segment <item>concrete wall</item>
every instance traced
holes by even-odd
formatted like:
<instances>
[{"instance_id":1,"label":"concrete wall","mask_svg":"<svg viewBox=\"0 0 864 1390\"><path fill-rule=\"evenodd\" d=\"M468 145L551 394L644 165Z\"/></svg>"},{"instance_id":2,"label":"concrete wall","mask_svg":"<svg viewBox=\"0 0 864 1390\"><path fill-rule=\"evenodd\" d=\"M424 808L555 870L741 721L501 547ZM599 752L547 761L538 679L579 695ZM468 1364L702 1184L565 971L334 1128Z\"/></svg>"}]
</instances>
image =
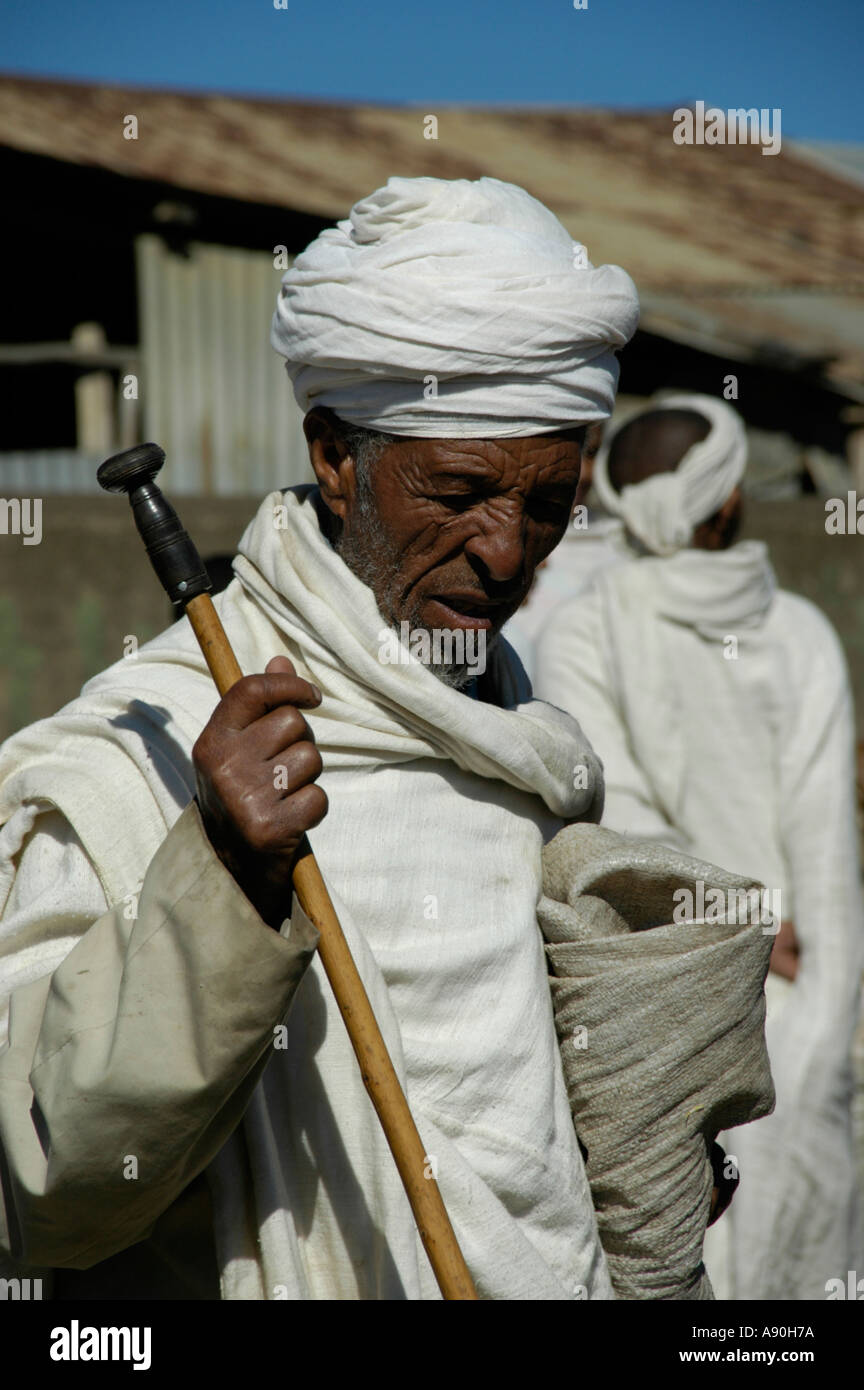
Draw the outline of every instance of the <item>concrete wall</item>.
<instances>
[{"instance_id":1,"label":"concrete wall","mask_svg":"<svg viewBox=\"0 0 864 1390\"><path fill-rule=\"evenodd\" d=\"M26 546L17 535L0 535L0 735L5 736L28 722L47 716L76 695L86 678L123 656L125 638L133 634L141 644L172 622L169 604L153 575L124 499L100 495L96 497L46 496L43 500L43 538L39 545ZM824 502L810 497L780 502L748 504L745 532L768 540L781 583L819 603L839 631L848 656L857 699L859 736L864 739L864 536L826 536ZM203 555L232 551L261 499L254 497L189 499L177 503L182 517Z\"/></svg>"},{"instance_id":2,"label":"concrete wall","mask_svg":"<svg viewBox=\"0 0 864 1390\"><path fill-rule=\"evenodd\" d=\"M48 715L76 696L85 680L124 655L124 639L132 634L141 645L173 622L171 607L151 568L125 499L104 494L93 497L48 495L43 498L41 544L27 547L18 536L0 535L0 733L3 737L25 724ZM233 551L261 498L184 499L177 509L203 555Z\"/></svg>"}]
</instances>

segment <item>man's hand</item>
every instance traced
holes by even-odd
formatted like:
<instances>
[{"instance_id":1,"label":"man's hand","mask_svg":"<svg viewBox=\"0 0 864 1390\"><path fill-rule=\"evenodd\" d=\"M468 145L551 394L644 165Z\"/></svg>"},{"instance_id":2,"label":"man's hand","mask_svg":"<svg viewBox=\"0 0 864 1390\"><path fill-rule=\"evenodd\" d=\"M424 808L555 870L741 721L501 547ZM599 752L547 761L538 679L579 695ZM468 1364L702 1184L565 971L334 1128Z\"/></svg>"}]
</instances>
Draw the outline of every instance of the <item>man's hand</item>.
<instances>
[{"instance_id":1,"label":"man's hand","mask_svg":"<svg viewBox=\"0 0 864 1390\"><path fill-rule=\"evenodd\" d=\"M781 921L780 928L775 938L770 958L769 969L775 973L791 981L795 980L798 970L800 950L795 933L793 921Z\"/></svg>"},{"instance_id":2,"label":"man's hand","mask_svg":"<svg viewBox=\"0 0 864 1390\"><path fill-rule=\"evenodd\" d=\"M290 660L280 656L269 660L264 674L244 677L223 697L192 750L197 786L197 800L206 832L218 855L261 916L275 930L290 913L292 867L303 835L321 821L329 808L325 792L313 783L322 771L322 761L311 732L300 710L316 708L322 697L316 686L297 676Z\"/></svg>"}]
</instances>

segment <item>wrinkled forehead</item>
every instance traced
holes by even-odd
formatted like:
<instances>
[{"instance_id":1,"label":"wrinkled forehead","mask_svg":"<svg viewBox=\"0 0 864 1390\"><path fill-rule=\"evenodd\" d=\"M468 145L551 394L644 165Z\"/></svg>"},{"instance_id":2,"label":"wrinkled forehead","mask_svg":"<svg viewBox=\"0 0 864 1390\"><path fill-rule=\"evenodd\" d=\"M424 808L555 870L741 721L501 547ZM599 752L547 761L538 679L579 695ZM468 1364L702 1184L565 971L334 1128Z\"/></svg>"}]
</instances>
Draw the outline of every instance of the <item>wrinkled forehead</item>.
<instances>
[{"instance_id":1,"label":"wrinkled forehead","mask_svg":"<svg viewBox=\"0 0 864 1390\"><path fill-rule=\"evenodd\" d=\"M558 473L565 477L579 466L587 429L587 425L576 424L570 429L550 433L491 439L441 438L423 439L405 438L397 440L383 451L382 459L394 473L415 473L432 483L449 480L503 487L546 480Z\"/></svg>"}]
</instances>

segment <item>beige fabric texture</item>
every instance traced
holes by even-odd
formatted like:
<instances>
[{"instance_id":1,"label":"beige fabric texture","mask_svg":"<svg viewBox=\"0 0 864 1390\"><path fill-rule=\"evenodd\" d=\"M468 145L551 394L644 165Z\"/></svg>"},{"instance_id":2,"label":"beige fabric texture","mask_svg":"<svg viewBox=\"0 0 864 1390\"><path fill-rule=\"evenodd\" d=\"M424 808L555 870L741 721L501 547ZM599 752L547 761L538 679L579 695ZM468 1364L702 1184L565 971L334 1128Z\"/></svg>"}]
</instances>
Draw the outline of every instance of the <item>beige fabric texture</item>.
<instances>
[{"instance_id":1,"label":"beige fabric texture","mask_svg":"<svg viewBox=\"0 0 864 1390\"><path fill-rule=\"evenodd\" d=\"M549 962L555 1021L575 1130L587 1155L586 1169L614 1289L619 1298L639 1300L705 1299L714 1297L701 1259L713 1181L708 1149L716 1132L770 1113L774 1094L764 1037L765 1001L763 987L774 935L758 921L746 893L760 885L673 850L620 836L596 825L580 824L564 828L543 850L543 896L537 909ZM682 922L680 890L689 890L698 903L698 882L709 905L711 889L723 891L728 911Z\"/></svg>"},{"instance_id":2,"label":"beige fabric texture","mask_svg":"<svg viewBox=\"0 0 864 1390\"><path fill-rule=\"evenodd\" d=\"M234 1133L272 1052L274 1027L283 1023L317 946L317 931L297 911L279 933L268 928L212 851L192 802L169 831L147 871L134 918L118 903L96 922L53 972L17 989L11 998L8 1047L0 1053L0 1131L3 1135L5 1204L0 1202L0 1246L28 1265L86 1268L137 1242ZM129 1156L137 1160L137 1181L127 1180Z\"/></svg>"}]
</instances>

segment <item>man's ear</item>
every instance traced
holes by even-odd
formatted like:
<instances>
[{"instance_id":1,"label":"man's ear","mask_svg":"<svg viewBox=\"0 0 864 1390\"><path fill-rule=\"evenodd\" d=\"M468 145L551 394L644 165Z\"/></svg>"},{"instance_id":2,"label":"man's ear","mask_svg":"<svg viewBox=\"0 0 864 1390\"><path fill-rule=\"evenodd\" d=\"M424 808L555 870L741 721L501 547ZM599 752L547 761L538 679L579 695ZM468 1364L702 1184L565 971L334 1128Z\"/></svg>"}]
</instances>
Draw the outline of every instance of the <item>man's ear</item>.
<instances>
[{"instance_id":1,"label":"man's ear","mask_svg":"<svg viewBox=\"0 0 864 1390\"><path fill-rule=\"evenodd\" d=\"M599 422L585 426L581 444L580 475L574 498L574 507L584 504L593 482L594 462L602 442L605 422Z\"/></svg>"},{"instance_id":2,"label":"man's ear","mask_svg":"<svg viewBox=\"0 0 864 1390\"><path fill-rule=\"evenodd\" d=\"M730 547L736 539L740 528L743 511L743 497L740 487L736 486L731 495L723 505L718 513L717 528L720 539L718 548L724 549Z\"/></svg>"},{"instance_id":3,"label":"man's ear","mask_svg":"<svg viewBox=\"0 0 864 1390\"><path fill-rule=\"evenodd\" d=\"M715 551L727 548L733 543L739 529L742 510L742 492L737 486L719 509L696 529L690 547Z\"/></svg>"},{"instance_id":4,"label":"man's ear","mask_svg":"<svg viewBox=\"0 0 864 1390\"><path fill-rule=\"evenodd\" d=\"M319 485L322 498L331 512L343 522L352 501L355 489L354 461L342 436L339 419L330 408L315 407L304 416L303 427L309 451L310 462Z\"/></svg>"}]
</instances>

